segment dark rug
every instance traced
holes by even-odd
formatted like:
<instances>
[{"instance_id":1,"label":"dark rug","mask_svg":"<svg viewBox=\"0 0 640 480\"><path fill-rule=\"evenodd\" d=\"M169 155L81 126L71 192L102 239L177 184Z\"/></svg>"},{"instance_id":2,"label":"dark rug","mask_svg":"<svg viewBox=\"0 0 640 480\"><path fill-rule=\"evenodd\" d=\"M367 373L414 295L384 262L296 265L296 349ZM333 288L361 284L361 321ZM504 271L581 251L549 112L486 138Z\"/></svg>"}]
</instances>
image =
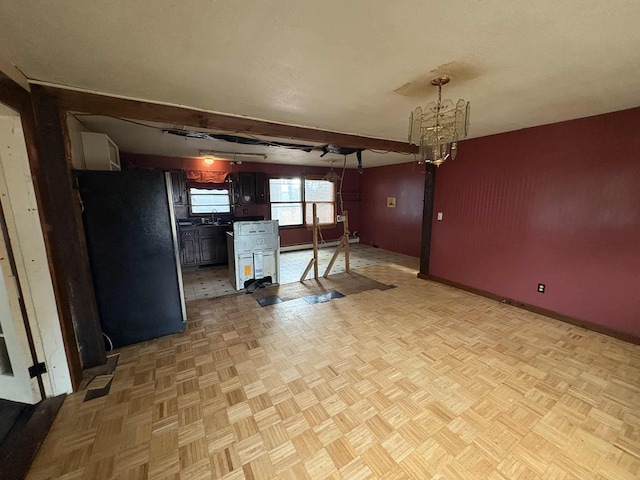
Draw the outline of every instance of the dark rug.
<instances>
[{"instance_id":1,"label":"dark rug","mask_svg":"<svg viewBox=\"0 0 640 480\"><path fill-rule=\"evenodd\" d=\"M11 429L25 407L27 406L21 403L0 399L0 443L2 441Z\"/></svg>"},{"instance_id":2,"label":"dark rug","mask_svg":"<svg viewBox=\"0 0 640 480\"><path fill-rule=\"evenodd\" d=\"M293 300L303 299L308 303L322 303L332 299L376 289L383 291L396 287L381 283L353 272L331 275L326 279L321 277L317 280L309 280L281 285L274 285L255 291L252 295L260 305L264 307Z\"/></svg>"}]
</instances>

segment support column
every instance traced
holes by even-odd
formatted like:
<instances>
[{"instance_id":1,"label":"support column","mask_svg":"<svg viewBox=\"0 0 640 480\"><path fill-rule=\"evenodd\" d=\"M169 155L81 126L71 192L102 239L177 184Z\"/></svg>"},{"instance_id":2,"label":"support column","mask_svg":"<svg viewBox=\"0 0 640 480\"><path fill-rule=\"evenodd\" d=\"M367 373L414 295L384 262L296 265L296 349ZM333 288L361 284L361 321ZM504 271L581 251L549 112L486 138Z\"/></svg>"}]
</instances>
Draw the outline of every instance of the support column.
<instances>
[{"instance_id":1,"label":"support column","mask_svg":"<svg viewBox=\"0 0 640 480\"><path fill-rule=\"evenodd\" d=\"M437 166L427 162L425 170L424 202L423 207L422 236L422 240L420 254L420 270L418 276L423 278L429 275L430 254L432 231L432 224L434 208L435 179Z\"/></svg>"},{"instance_id":2,"label":"support column","mask_svg":"<svg viewBox=\"0 0 640 480\"><path fill-rule=\"evenodd\" d=\"M65 146L64 128L61 113L55 98L48 95L38 86L32 88L32 101L36 127L36 142L38 154L38 183L42 188L44 195L42 200L51 260L53 265L54 283L58 286L64 317L71 318L82 370L106 363L106 353L97 308L77 192L73 187ZM76 381L77 372L73 372Z\"/></svg>"}]
</instances>

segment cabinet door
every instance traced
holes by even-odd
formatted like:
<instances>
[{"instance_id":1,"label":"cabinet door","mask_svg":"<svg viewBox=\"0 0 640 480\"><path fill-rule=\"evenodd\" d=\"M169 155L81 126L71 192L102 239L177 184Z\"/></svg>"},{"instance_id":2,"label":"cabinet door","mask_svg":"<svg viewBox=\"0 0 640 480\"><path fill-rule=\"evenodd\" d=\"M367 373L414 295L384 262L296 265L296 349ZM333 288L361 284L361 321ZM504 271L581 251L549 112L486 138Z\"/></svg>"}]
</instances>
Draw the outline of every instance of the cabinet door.
<instances>
[{"instance_id":1,"label":"cabinet door","mask_svg":"<svg viewBox=\"0 0 640 480\"><path fill-rule=\"evenodd\" d=\"M200 265L209 265L215 263L216 258L215 255L215 238L201 238L200 241Z\"/></svg>"},{"instance_id":2,"label":"cabinet door","mask_svg":"<svg viewBox=\"0 0 640 480\"><path fill-rule=\"evenodd\" d=\"M228 258L226 236L226 232L222 232L222 234L216 236L214 240L215 240L214 244L215 252L215 264L225 264L228 262Z\"/></svg>"},{"instance_id":3,"label":"cabinet door","mask_svg":"<svg viewBox=\"0 0 640 480\"><path fill-rule=\"evenodd\" d=\"M199 240L195 234L191 232L187 233L183 233L181 239L182 247L181 252L182 262L182 266L186 267L197 266L200 264L200 255Z\"/></svg>"},{"instance_id":4,"label":"cabinet door","mask_svg":"<svg viewBox=\"0 0 640 480\"><path fill-rule=\"evenodd\" d=\"M255 177L253 173L247 172L239 172L240 196L240 204L244 205L247 204L256 204L255 193Z\"/></svg>"},{"instance_id":5,"label":"cabinet door","mask_svg":"<svg viewBox=\"0 0 640 480\"><path fill-rule=\"evenodd\" d=\"M174 205L178 205L183 206L187 205L186 179L185 174L182 170L177 172L170 172L171 176L173 201Z\"/></svg>"},{"instance_id":6,"label":"cabinet door","mask_svg":"<svg viewBox=\"0 0 640 480\"><path fill-rule=\"evenodd\" d=\"M264 204L268 203L268 188L267 175L264 173L255 173L255 198L257 204Z\"/></svg>"},{"instance_id":7,"label":"cabinet door","mask_svg":"<svg viewBox=\"0 0 640 480\"><path fill-rule=\"evenodd\" d=\"M241 196L240 188L239 177L237 173L229 174L228 181L230 182L229 187L231 194L231 199L232 205L240 205L240 200Z\"/></svg>"}]
</instances>

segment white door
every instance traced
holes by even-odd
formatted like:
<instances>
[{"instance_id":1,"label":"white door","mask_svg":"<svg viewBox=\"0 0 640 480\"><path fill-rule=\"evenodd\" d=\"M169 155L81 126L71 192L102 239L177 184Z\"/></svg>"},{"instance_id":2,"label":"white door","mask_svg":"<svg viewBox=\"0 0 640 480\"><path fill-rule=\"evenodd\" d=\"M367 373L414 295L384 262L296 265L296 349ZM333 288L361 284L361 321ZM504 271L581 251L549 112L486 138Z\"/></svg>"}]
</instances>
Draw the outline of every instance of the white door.
<instances>
[{"instance_id":1,"label":"white door","mask_svg":"<svg viewBox=\"0 0 640 480\"><path fill-rule=\"evenodd\" d=\"M71 378L66 355L40 218L20 115L0 103L0 214L0 310L0 398L36 404L40 399L41 386L47 397L72 392ZM31 379L27 369L34 364L31 355L32 349L40 362L45 362L46 371L39 379ZM31 332L31 344L27 336L27 323Z\"/></svg>"},{"instance_id":2,"label":"white door","mask_svg":"<svg viewBox=\"0 0 640 480\"><path fill-rule=\"evenodd\" d=\"M17 279L13 270L7 240L7 232L4 220L4 215L0 215L0 359L0 398L13 401L32 404L39 403L41 396L37 380L31 378L28 369L34 364L30 351L19 294Z\"/></svg>"}]
</instances>

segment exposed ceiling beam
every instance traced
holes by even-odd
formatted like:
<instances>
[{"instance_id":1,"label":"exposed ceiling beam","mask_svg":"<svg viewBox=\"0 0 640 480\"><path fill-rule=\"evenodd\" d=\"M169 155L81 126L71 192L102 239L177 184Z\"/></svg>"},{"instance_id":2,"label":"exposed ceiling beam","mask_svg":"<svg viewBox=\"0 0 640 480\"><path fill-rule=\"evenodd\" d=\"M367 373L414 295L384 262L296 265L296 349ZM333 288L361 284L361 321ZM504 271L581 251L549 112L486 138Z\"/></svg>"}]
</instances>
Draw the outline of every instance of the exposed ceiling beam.
<instances>
[{"instance_id":1,"label":"exposed ceiling beam","mask_svg":"<svg viewBox=\"0 0 640 480\"><path fill-rule=\"evenodd\" d=\"M336 145L345 147L407 153L417 153L417 147L408 143L341 133L277 123L243 117L226 115L183 107L122 98L44 85L32 85L32 90L41 90L50 95L56 97L61 108L68 111L132 119L175 124L198 128L219 130L237 133L244 133Z\"/></svg>"}]
</instances>

